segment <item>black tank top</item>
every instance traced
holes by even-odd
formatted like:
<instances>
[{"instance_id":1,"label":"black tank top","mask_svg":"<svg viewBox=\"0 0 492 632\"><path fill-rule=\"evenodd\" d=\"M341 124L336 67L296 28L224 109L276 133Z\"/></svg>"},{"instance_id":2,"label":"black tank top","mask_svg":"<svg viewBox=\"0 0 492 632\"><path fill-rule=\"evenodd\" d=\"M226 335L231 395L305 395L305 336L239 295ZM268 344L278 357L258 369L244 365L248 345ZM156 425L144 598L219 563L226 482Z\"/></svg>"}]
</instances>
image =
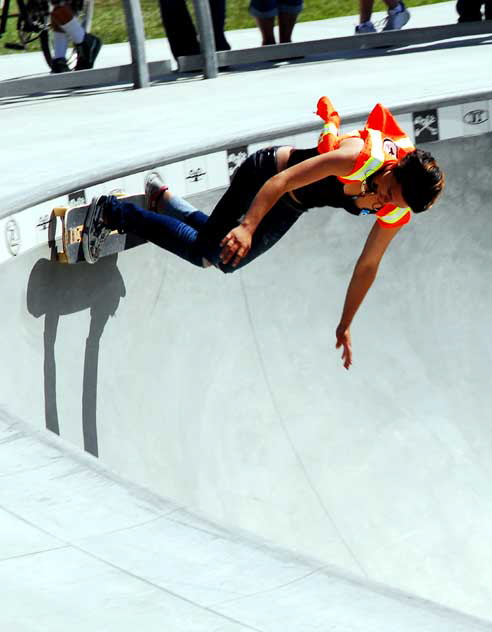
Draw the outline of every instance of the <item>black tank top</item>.
<instances>
[{"instance_id":1,"label":"black tank top","mask_svg":"<svg viewBox=\"0 0 492 632\"><path fill-rule=\"evenodd\" d=\"M373 214L375 211L362 210L356 206L355 201L352 196L345 194L342 184L335 175L327 177L295 190L293 192L295 196L304 207L309 208L331 206L329 207L342 208L354 215L358 215L370 213ZM287 163L287 167L294 166L308 159L319 155L317 148L310 149L293 149Z\"/></svg>"}]
</instances>

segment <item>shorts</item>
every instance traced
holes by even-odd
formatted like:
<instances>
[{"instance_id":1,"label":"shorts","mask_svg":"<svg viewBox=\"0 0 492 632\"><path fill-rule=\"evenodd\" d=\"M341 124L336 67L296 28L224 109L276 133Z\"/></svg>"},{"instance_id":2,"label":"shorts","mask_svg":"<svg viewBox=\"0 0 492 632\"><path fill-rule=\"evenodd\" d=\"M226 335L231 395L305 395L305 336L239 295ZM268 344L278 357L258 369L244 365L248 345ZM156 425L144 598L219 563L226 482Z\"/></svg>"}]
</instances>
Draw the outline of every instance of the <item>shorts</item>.
<instances>
[{"instance_id":1,"label":"shorts","mask_svg":"<svg viewBox=\"0 0 492 632\"><path fill-rule=\"evenodd\" d=\"M74 14L78 14L81 10L83 6L83 0L51 0L51 4L53 8L63 6L67 6L71 8Z\"/></svg>"},{"instance_id":2,"label":"shorts","mask_svg":"<svg viewBox=\"0 0 492 632\"><path fill-rule=\"evenodd\" d=\"M288 13L296 15L300 13L303 9L303 0L251 0L249 8L249 11L252 16L260 18L271 18L276 16L280 13Z\"/></svg>"}]
</instances>

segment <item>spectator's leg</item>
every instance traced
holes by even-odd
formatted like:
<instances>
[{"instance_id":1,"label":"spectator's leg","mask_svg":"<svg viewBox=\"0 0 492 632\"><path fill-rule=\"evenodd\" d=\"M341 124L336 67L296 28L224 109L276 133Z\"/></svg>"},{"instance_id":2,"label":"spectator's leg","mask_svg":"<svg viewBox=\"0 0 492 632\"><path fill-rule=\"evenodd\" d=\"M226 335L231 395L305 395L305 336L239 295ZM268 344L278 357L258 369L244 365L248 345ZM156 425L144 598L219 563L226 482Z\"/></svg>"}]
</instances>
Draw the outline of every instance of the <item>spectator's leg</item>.
<instances>
[{"instance_id":1,"label":"spectator's leg","mask_svg":"<svg viewBox=\"0 0 492 632\"><path fill-rule=\"evenodd\" d=\"M69 44L67 35L60 29L56 31L53 27L53 49L52 72L55 73L68 72L70 69L68 65L66 56L67 54Z\"/></svg>"},{"instance_id":2,"label":"spectator's leg","mask_svg":"<svg viewBox=\"0 0 492 632\"><path fill-rule=\"evenodd\" d=\"M459 23L477 21L481 21L482 17L481 8L482 0L458 0L456 7L457 12L459 17L458 20Z\"/></svg>"},{"instance_id":3,"label":"spectator's leg","mask_svg":"<svg viewBox=\"0 0 492 632\"><path fill-rule=\"evenodd\" d=\"M292 41L292 33L299 14L303 8L303 0L279 0L278 5L278 15L279 39L280 43L287 43Z\"/></svg>"},{"instance_id":4,"label":"spectator's leg","mask_svg":"<svg viewBox=\"0 0 492 632\"><path fill-rule=\"evenodd\" d=\"M394 9L400 4L400 0L384 0L386 5L389 10Z\"/></svg>"},{"instance_id":5,"label":"spectator's leg","mask_svg":"<svg viewBox=\"0 0 492 632\"><path fill-rule=\"evenodd\" d=\"M251 0L249 10L250 14L255 18L262 37L262 45L271 45L276 44L275 33L274 35L275 20L278 12L276 0Z\"/></svg>"},{"instance_id":6,"label":"spectator's leg","mask_svg":"<svg viewBox=\"0 0 492 632\"><path fill-rule=\"evenodd\" d=\"M185 0L159 0L162 21L169 43L173 55L176 59L180 56L196 55L200 53L200 49L195 28L188 10L186 4Z\"/></svg>"},{"instance_id":7,"label":"spectator's leg","mask_svg":"<svg viewBox=\"0 0 492 632\"><path fill-rule=\"evenodd\" d=\"M225 50L230 50L231 47L225 37L224 33L226 17L226 0L209 0L215 40L216 50L220 51Z\"/></svg>"},{"instance_id":8,"label":"spectator's leg","mask_svg":"<svg viewBox=\"0 0 492 632\"><path fill-rule=\"evenodd\" d=\"M274 33L275 21L275 17L269 18L263 18L257 17L256 21L262 37L262 44L263 46L276 44L275 34Z\"/></svg>"},{"instance_id":9,"label":"spectator's leg","mask_svg":"<svg viewBox=\"0 0 492 632\"><path fill-rule=\"evenodd\" d=\"M359 23L362 24L370 21L371 19L374 1L375 0L359 0Z\"/></svg>"},{"instance_id":10,"label":"spectator's leg","mask_svg":"<svg viewBox=\"0 0 492 632\"><path fill-rule=\"evenodd\" d=\"M64 32L73 42L77 50L77 63L74 70L83 70L92 68L96 58L100 50L102 43L98 37L86 32L75 15L70 5L65 3L55 4L51 14L51 20L53 28L56 32ZM60 72L60 70L55 70L57 62L57 53L55 50L54 68L54 72ZM61 42L59 45L61 51Z\"/></svg>"},{"instance_id":11,"label":"spectator's leg","mask_svg":"<svg viewBox=\"0 0 492 632\"><path fill-rule=\"evenodd\" d=\"M492 0L485 0L485 19L488 20L492 20Z\"/></svg>"},{"instance_id":12,"label":"spectator's leg","mask_svg":"<svg viewBox=\"0 0 492 632\"><path fill-rule=\"evenodd\" d=\"M292 41L292 33L297 20L297 14L283 12L279 12L278 18L279 32L279 43L288 43Z\"/></svg>"},{"instance_id":13,"label":"spectator's leg","mask_svg":"<svg viewBox=\"0 0 492 632\"><path fill-rule=\"evenodd\" d=\"M403 0L384 0L388 8L386 22L383 31L398 30L402 28L410 19L410 14L404 4Z\"/></svg>"},{"instance_id":14,"label":"spectator's leg","mask_svg":"<svg viewBox=\"0 0 492 632\"><path fill-rule=\"evenodd\" d=\"M52 69L52 73L57 73L68 72L70 69L67 62L66 56L69 43L69 38L76 44L82 42L85 36L85 32L78 21L75 17L70 5L63 2L55 2L51 14L51 25L53 32L53 44L54 48L53 52Z\"/></svg>"},{"instance_id":15,"label":"spectator's leg","mask_svg":"<svg viewBox=\"0 0 492 632\"><path fill-rule=\"evenodd\" d=\"M76 45L81 43L85 36L85 31L75 16L70 6L66 4L59 4L54 7L51 14L51 19L52 25L55 31L61 31L67 34L72 41Z\"/></svg>"},{"instance_id":16,"label":"spectator's leg","mask_svg":"<svg viewBox=\"0 0 492 632\"><path fill-rule=\"evenodd\" d=\"M374 0L359 0L359 23L355 29L355 33L358 34L371 33L376 31L376 30L371 20L373 6Z\"/></svg>"}]
</instances>

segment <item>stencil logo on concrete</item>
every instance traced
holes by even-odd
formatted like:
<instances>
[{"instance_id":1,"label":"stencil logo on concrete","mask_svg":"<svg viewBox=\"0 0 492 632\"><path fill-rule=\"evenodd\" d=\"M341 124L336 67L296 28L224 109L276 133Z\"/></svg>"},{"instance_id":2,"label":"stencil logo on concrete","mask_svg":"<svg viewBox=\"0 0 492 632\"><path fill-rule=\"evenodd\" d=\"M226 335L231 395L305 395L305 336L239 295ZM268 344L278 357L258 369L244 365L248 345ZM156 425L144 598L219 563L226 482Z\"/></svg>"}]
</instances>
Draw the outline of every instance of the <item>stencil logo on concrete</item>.
<instances>
[{"instance_id":1,"label":"stencil logo on concrete","mask_svg":"<svg viewBox=\"0 0 492 632\"><path fill-rule=\"evenodd\" d=\"M86 204L87 203L85 195L85 189L80 189L80 191L73 191L73 193L69 193L68 196L68 205L71 206L78 206L82 204Z\"/></svg>"},{"instance_id":2,"label":"stencil logo on concrete","mask_svg":"<svg viewBox=\"0 0 492 632\"><path fill-rule=\"evenodd\" d=\"M242 146L240 147L232 148L228 150L227 155L227 159L229 178L232 178L233 175L238 166L247 158L248 152L248 146Z\"/></svg>"},{"instance_id":3,"label":"stencil logo on concrete","mask_svg":"<svg viewBox=\"0 0 492 632\"><path fill-rule=\"evenodd\" d=\"M21 242L20 229L15 219L9 219L6 225L5 232L7 246L9 251L12 256L16 256L20 252Z\"/></svg>"},{"instance_id":4,"label":"stencil logo on concrete","mask_svg":"<svg viewBox=\"0 0 492 632\"><path fill-rule=\"evenodd\" d=\"M36 228L41 231L43 231L47 230L50 224L50 215L44 215L39 218L37 225L36 223Z\"/></svg>"},{"instance_id":5,"label":"stencil logo on concrete","mask_svg":"<svg viewBox=\"0 0 492 632\"><path fill-rule=\"evenodd\" d=\"M413 117L414 133L416 142L426 142L439 140L439 129L438 114L436 109L422 111L413 113Z\"/></svg>"},{"instance_id":6,"label":"stencil logo on concrete","mask_svg":"<svg viewBox=\"0 0 492 632\"><path fill-rule=\"evenodd\" d=\"M85 190L79 190L68 194L68 202L70 206L73 206L86 204L86 197Z\"/></svg>"},{"instance_id":7,"label":"stencil logo on concrete","mask_svg":"<svg viewBox=\"0 0 492 632\"><path fill-rule=\"evenodd\" d=\"M468 112L464 115L464 122L471 125L479 125L489 120L489 114L487 110L480 109L476 109Z\"/></svg>"},{"instance_id":8,"label":"stencil logo on concrete","mask_svg":"<svg viewBox=\"0 0 492 632\"><path fill-rule=\"evenodd\" d=\"M202 180L206 174L206 173L207 172L200 168L196 168L194 169L190 169L187 176L186 175L186 180L188 180L192 182L198 182Z\"/></svg>"}]
</instances>

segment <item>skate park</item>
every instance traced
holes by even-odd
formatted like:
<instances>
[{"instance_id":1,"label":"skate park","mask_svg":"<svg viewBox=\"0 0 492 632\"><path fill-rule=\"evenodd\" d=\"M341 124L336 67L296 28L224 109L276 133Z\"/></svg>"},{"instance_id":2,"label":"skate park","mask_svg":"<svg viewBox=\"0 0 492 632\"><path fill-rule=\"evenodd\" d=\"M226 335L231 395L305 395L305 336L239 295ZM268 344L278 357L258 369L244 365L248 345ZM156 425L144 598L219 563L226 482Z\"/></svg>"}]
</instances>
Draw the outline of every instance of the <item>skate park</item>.
<instances>
[{"instance_id":1,"label":"skate park","mask_svg":"<svg viewBox=\"0 0 492 632\"><path fill-rule=\"evenodd\" d=\"M28 630L238 630L412 630L463 631L492 629L490 535L492 518L489 368L492 350L488 328L491 299L489 170L491 142L490 40L483 37L374 54L223 72L215 79L163 83L141 90L121 89L10 99L1 105L4 135L0 255L3 348L1 413L0 570L4 586L0 619L5 629ZM398 236L353 327L354 365L348 373L342 368L334 334L348 279L372 220L329 208L312 211L268 254L233 276L196 268L149 244L92 265L64 266L54 262L47 240L50 210L78 191L87 197L118 188L140 192L145 171L158 166L173 190L209 211L241 156L269 143L312 147L322 126L314 114L318 97L328 93L340 111L344 130L359 126L377 101L389 107L419 145L430 149L446 170L447 190L432 211L415 218ZM453 2L414 9L415 26L453 22Z\"/></svg>"}]
</instances>

